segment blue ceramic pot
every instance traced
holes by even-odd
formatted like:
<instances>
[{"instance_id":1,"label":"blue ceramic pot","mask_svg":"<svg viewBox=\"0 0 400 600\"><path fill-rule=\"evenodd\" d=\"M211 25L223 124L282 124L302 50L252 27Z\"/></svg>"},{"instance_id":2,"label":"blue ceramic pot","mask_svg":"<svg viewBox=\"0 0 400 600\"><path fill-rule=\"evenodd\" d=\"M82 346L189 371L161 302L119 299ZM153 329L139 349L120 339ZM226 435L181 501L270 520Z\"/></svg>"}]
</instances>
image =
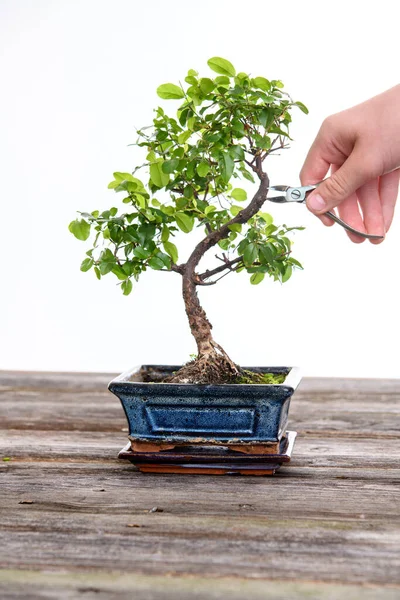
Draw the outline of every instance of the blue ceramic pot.
<instances>
[{"instance_id":1,"label":"blue ceramic pot","mask_svg":"<svg viewBox=\"0 0 400 600\"><path fill-rule=\"evenodd\" d=\"M184 444L214 443L227 444L278 442L285 433L291 396L300 382L301 376L298 368L282 367L246 367L246 369L263 373L287 374L285 381L280 384L232 384L208 385L157 383L157 379L161 379L178 370L180 366L150 365L143 365L114 379L109 385L109 390L121 400L129 425L129 437L131 441Z\"/></svg>"}]
</instances>

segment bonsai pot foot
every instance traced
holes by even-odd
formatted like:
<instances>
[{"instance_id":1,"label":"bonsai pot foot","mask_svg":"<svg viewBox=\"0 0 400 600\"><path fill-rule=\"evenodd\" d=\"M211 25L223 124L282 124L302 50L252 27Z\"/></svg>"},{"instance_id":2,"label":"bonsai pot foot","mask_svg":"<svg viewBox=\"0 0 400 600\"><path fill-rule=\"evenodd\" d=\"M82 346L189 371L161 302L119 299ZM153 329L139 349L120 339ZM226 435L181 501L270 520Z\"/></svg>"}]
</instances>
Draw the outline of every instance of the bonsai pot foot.
<instances>
[{"instance_id":1,"label":"bonsai pot foot","mask_svg":"<svg viewBox=\"0 0 400 600\"><path fill-rule=\"evenodd\" d=\"M160 443L155 451L148 448L145 452L143 445L140 452L133 450L130 442L120 451L118 458L131 461L142 473L200 474L213 475L250 475L257 476L272 475L279 469L282 464L290 462L295 440L297 433L292 431L287 431L286 436L281 439L278 453L272 454L258 453L244 454L242 450L236 450L228 446L182 445L169 449L160 450Z\"/></svg>"},{"instance_id":2,"label":"bonsai pot foot","mask_svg":"<svg viewBox=\"0 0 400 600\"><path fill-rule=\"evenodd\" d=\"M217 441L212 444L208 441L206 445L214 445L217 449L220 446L226 447L231 450L250 455L262 455L279 454L281 447L280 442L272 442L252 444L247 443L237 444L230 444L226 443L220 444ZM135 439L131 439L130 447L134 453L141 453L146 452L155 453L182 447L187 447L189 443L175 443L151 442ZM196 446L200 447L206 444L202 441L196 442L191 441L189 444L195 448Z\"/></svg>"}]
</instances>

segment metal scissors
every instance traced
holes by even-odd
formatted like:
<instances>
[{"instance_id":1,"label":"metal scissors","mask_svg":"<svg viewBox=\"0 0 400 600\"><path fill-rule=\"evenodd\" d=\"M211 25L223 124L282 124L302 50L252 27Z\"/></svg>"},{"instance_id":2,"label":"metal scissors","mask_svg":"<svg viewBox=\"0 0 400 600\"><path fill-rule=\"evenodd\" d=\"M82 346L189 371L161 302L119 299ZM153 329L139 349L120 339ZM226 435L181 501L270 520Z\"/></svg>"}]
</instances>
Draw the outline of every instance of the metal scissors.
<instances>
[{"instance_id":1,"label":"metal scissors","mask_svg":"<svg viewBox=\"0 0 400 600\"><path fill-rule=\"evenodd\" d=\"M284 196L268 197L267 199L276 203L288 203L290 202L305 203L308 195L314 190L316 189L321 182L315 184L306 186L293 187L281 185L269 187L269 191L284 192ZM382 239L385 237L381 235L375 235L362 232L352 227L342 220L331 211L328 211L323 214L327 216L340 225L349 232L362 237L370 239Z\"/></svg>"}]
</instances>

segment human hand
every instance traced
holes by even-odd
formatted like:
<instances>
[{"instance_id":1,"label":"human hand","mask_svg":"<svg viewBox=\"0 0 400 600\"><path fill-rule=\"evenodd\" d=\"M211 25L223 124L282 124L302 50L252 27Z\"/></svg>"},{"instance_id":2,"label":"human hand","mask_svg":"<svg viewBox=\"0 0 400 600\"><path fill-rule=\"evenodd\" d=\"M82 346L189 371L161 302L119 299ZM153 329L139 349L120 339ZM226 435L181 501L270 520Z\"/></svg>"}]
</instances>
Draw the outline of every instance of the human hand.
<instances>
[{"instance_id":1,"label":"human hand","mask_svg":"<svg viewBox=\"0 0 400 600\"><path fill-rule=\"evenodd\" d=\"M398 193L400 172L400 85L399 85L361 104L327 118L323 123L315 140L310 149L300 174L301 185L309 185L322 180L331 168L331 175L307 198L307 207L322 220L325 225L334 225L333 221L322 213L338 207L339 217L353 227L368 234L385 235L391 225ZM365 240L360 236L347 232L350 239L357 244ZM373 243L379 243L383 240L369 240Z\"/></svg>"}]
</instances>

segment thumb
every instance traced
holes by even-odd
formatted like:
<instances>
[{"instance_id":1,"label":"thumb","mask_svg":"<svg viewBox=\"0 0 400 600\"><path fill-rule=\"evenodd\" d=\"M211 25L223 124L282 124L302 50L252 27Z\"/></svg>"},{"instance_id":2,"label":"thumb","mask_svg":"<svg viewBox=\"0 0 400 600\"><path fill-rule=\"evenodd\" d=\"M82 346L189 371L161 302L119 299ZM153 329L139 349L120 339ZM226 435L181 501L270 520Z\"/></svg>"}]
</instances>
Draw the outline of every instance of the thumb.
<instances>
[{"instance_id":1,"label":"thumb","mask_svg":"<svg viewBox=\"0 0 400 600\"><path fill-rule=\"evenodd\" d=\"M328 178L321 183L316 190L312 192L307 199L307 206L311 212L318 214L322 214L327 211L333 209L350 196L360 187L370 179L365 171L363 156L361 152L354 150L340 168Z\"/></svg>"}]
</instances>

